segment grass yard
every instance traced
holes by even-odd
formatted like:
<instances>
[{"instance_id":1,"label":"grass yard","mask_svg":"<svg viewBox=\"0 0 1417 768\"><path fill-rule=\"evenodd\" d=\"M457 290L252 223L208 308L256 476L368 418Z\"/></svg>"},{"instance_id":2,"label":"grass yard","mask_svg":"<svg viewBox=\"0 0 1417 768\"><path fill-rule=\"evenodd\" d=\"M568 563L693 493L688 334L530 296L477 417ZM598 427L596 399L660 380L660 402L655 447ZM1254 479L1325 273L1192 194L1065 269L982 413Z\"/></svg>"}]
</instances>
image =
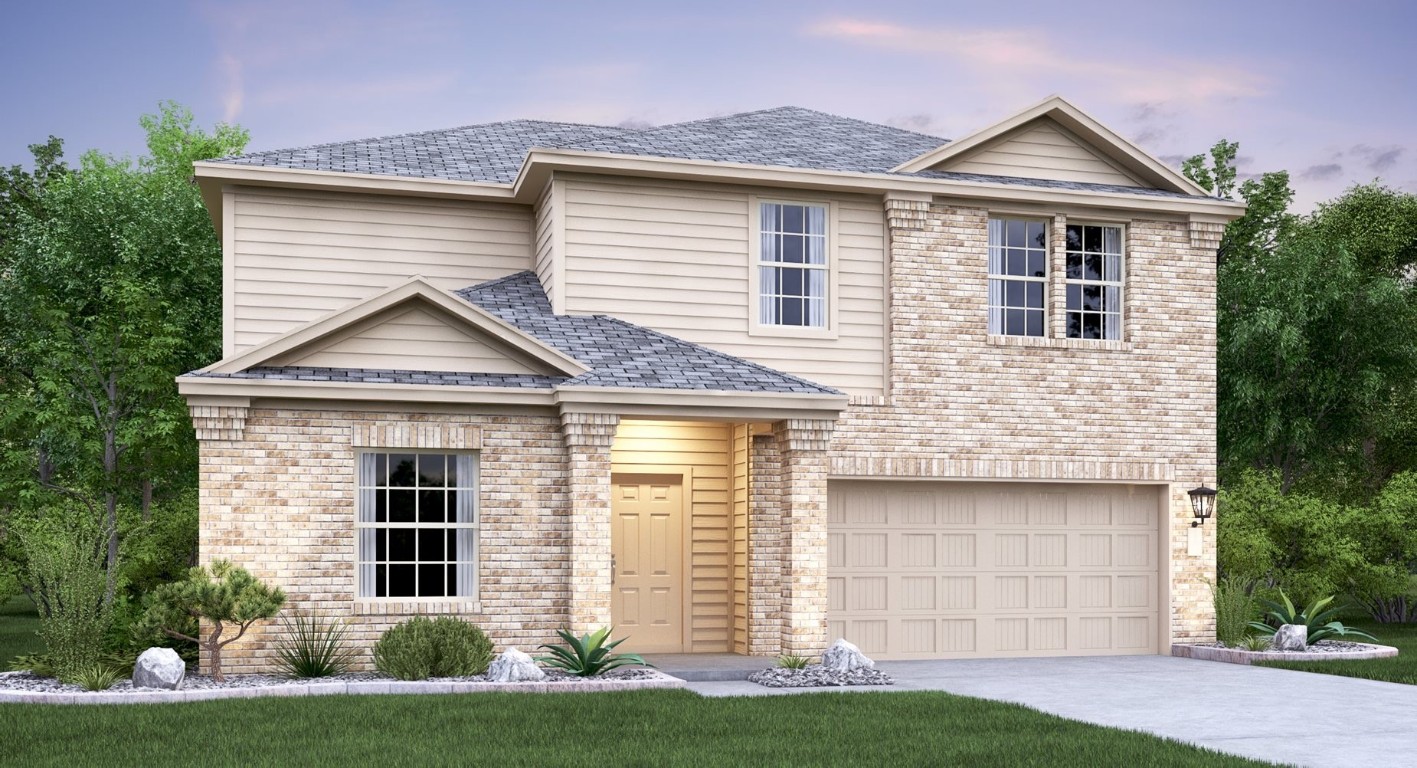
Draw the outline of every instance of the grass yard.
<instances>
[{"instance_id":1,"label":"grass yard","mask_svg":"<svg viewBox=\"0 0 1417 768\"><path fill-rule=\"evenodd\" d=\"M9 661L17 655L42 652L44 648L43 643L36 633L39 626L38 618L34 604L26 596L19 596L0 604L0 671L7 670Z\"/></svg>"},{"instance_id":2,"label":"grass yard","mask_svg":"<svg viewBox=\"0 0 1417 768\"><path fill-rule=\"evenodd\" d=\"M938 693L832 693L706 700L686 691L641 691L593 694L498 694L247 699L179 705L94 706L0 705L0 765L333 765L394 764L667 766L790 765L1183 766L1246 766L1263 765L1143 734L1098 727L1011 705Z\"/></svg>"},{"instance_id":3,"label":"grass yard","mask_svg":"<svg viewBox=\"0 0 1417 768\"><path fill-rule=\"evenodd\" d=\"M1263 666L1362 678L1413 685L1417 685L1417 624L1381 624L1367 620L1344 621L1377 637L1380 644L1392 646L1399 649L1399 655L1393 658L1353 661L1295 662L1262 662Z\"/></svg>"}]
</instances>

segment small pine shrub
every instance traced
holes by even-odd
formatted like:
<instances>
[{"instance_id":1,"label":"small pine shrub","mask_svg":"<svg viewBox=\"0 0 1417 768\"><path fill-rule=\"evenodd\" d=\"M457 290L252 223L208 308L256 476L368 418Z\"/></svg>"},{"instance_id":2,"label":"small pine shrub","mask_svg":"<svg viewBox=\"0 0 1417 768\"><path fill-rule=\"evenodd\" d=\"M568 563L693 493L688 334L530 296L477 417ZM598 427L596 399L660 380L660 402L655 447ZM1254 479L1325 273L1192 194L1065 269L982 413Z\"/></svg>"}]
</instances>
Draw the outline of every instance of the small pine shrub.
<instances>
[{"instance_id":1,"label":"small pine shrub","mask_svg":"<svg viewBox=\"0 0 1417 768\"><path fill-rule=\"evenodd\" d=\"M376 643L373 650L375 665L379 671L401 680L420 680L432 677L458 677L484 674L492 659L492 643L480 629L468 622L454 617L438 617L434 619L420 616L405 621L387 630Z\"/></svg>"},{"instance_id":2,"label":"small pine shrub","mask_svg":"<svg viewBox=\"0 0 1417 768\"><path fill-rule=\"evenodd\" d=\"M353 652L347 642L347 626L341 622L326 621L314 616L296 614L293 618L283 617L285 634L277 644L277 665L285 676L292 678L317 678L335 676L348 671L352 660Z\"/></svg>"}]
</instances>

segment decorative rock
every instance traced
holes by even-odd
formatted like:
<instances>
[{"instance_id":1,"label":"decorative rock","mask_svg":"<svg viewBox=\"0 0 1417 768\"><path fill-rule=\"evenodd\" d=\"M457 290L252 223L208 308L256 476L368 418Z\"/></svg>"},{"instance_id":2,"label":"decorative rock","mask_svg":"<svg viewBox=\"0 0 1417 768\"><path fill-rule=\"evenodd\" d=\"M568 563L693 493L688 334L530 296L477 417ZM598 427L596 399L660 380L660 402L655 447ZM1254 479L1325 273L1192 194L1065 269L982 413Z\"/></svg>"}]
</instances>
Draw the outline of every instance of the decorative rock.
<instances>
[{"instance_id":1,"label":"decorative rock","mask_svg":"<svg viewBox=\"0 0 1417 768\"><path fill-rule=\"evenodd\" d=\"M174 690L179 689L185 677L186 665L175 650L169 648L153 647L146 650L138 657L133 670L132 683L134 687L141 687Z\"/></svg>"},{"instance_id":2,"label":"decorative rock","mask_svg":"<svg viewBox=\"0 0 1417 768\"><path fill-rule=\"evenodd\" d=\"M872 685L893 685L894 681L888 674L872 668L859 668L846 672L831 671L820 665L810 665L803 669L771 668L752 673L748 678L749 681L766 687L781 688L863 686Z\"/></svg>"},{"instance_id":3,"label":"decorative rock","mask_svg":"<svg viewBox=\"0 0 1417 768\"><path fill-rule=\"evenodd\" d=\"M1284 624L1276 632L1272 640L1271 651L1305 651L1307 647L1307 626Z\"/></svg>"},{"instance_id":4,"label":"decorative rock","mask_svg":"<svg viewBox=\"0 0 1417 768\"><path fill-rule=\"evenodd\" d=\"M838 639L833 644L822 656L821 666L829 672L846 673L861 669L874 669L874 662L863 654L858 647L844 639Z\"/></svg>"},{"instance_id":5,"label":"decorative rock","mask_svg":"<svg viewBox=\"0 0 1417 768\"><path fill-rule=\"evenodd\" d=\"M487 679L491 682L543 681L547 675L540 669L529 655L514 648L509 648L492 661L487 671Z\"/></svg>"}]
</instances>

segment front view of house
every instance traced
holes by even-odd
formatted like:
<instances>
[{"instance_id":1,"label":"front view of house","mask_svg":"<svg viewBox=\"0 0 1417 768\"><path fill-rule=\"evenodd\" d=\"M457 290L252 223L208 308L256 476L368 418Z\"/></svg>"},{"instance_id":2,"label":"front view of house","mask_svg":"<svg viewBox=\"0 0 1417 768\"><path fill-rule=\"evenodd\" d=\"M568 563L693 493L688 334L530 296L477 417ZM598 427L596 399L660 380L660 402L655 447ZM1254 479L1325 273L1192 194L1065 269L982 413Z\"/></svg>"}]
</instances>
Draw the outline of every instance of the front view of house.
<instances>
[{"instance_id":1,"label":"front view of house","mask_svg":"<svg viewBox=\"0 0 1417 768\"><path fill-rule=\"evenodd\" d=\"M361 647L410 614L455 614L477 623L501 647L535 648L564 626L579 633L614 624L625 651L817 655L837 636L882 659L1167 653L1172 642L1212 639L1213 526L1194 527L1186 489L1215 482L1215 254L1222 229L1243 207L1215 198L1065 101L1055 97L957 141L790 107L638 130L522 120L219 159L195 167L224 251L224 360L179 378L201 445L201 558L228 558L289 592L291 609L347 620ZM269 633L255 632L226 652L236 671L265 671L273 651Z\"/></svg>"}]
</instances>

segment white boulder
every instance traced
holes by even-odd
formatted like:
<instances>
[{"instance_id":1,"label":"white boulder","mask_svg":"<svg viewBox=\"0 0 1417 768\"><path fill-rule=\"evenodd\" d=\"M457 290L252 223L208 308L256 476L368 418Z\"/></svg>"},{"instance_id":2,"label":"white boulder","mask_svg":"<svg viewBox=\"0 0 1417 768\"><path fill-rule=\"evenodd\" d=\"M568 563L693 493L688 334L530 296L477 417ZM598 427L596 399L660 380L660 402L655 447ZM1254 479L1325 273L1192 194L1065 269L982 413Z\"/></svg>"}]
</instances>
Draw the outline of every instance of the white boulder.
<instances>
[{"instance_id":1,"label":"white boulder","mask_svg":"<svg viewBox=\"0 0 1417 768\"><path fill-rule=\"evenodd\" d=\"M539 681L544 680L546 675L529 655L514 648L509 648L494 659L488 667L487 674L488 680L492 682L506 682Z\"/></svg>"},{"instance_id":2,"label":"white boulder","mask_svg":"<svg viewBox=\"0 0 1417 768\"><path fill-rule=\"evenodd\" d=\"M1298 625L1284 624L1276 632L1271 643L1271 650L1278 651L1296 651L1301 652L1307 650L1307 625Z\"/></svg>"},{"instance_id":3,"label":"white boulder","mask_svg":"<svg viewBox=\"0 0 1417 768\"><path fill-rule=\"evenodd\" d=\"M823 655L821 665L828 671L844 673L862 669L874 669L874 661L864 655L857 646L844 639L838 639L833 644Z\"/></svg>"},{"instance_id":4,"label":"white boulder","mask_svg":"<svg viewBox=\"0 0 1417 768\"><path fill-rule=\"evenodd\" d=\"M177 652L171 648L153 647L146 650L138 657L133 670L132 681L134 687L154 688L172 690L177 690L185 679L186 665Z\"/></svg>"}]
</instances>

